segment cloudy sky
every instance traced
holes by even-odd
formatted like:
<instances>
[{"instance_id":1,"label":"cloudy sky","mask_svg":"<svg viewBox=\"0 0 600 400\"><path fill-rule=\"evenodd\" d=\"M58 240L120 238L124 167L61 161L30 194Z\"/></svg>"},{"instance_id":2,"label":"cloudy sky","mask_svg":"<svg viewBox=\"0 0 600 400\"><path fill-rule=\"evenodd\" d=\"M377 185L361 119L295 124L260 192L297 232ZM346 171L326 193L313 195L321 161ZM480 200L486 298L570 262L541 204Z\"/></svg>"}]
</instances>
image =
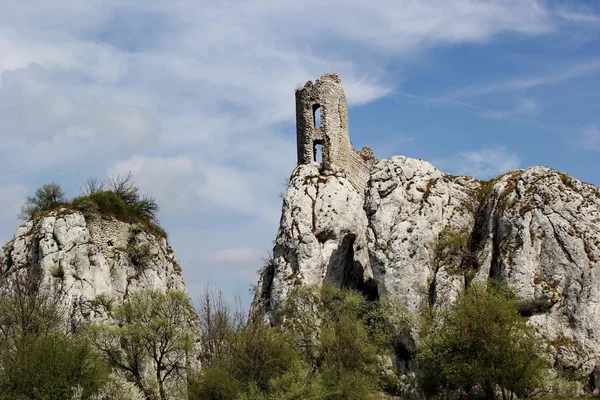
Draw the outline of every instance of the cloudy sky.
<instances>
[{"instance_id":1,"label":"cloudy sky","mask_svg":"<svg viewBox=\"0 0 600 400\"><path fill-rule=\"evenodd\" d=\"M144 192L157 198L161 206L160 218L182 267L192 298L209 282L229 296L238 293L249 303L248 287L256 281L256 272L275 239L285 181L295 166L294 87L329 71L340 74L350 106L350 133L355 148L370 145L381 159L397 154L425 159L447 172L486 179L511 169L543 164L599 186L600 182L600 3L596 1L494 0L352 0L152 1L0 0L0 242L9 241L20 222L14 218L25 197L45 182L59 182L72 197L86 179L131 171Z\"/></svg>"}]
</instances>

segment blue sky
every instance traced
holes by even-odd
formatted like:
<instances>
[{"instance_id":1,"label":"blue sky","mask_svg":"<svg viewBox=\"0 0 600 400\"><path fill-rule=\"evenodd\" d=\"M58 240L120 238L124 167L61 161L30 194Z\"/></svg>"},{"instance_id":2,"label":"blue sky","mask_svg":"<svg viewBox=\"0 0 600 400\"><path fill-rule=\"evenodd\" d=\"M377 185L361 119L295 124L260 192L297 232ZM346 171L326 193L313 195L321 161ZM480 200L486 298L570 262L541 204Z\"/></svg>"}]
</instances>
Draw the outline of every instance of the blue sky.
<instances>
[{"instance_id":1,"label":"blue sky","mask_svg":"<svg viewBox=\"0 0 600 400\"><path fill-rule=\"evenodd\" d=\"M160 218L184 271L184 278L194 299L207 281L230 297L237 293L248 304L248 287L256 281L256 271L272 246L279 220L283 183L295 166L294 88L300 83L331 71L340 74L350 106L350 133L355 148L370 145L381 159L397 154L425 159L447 172L486 179L511 169L541 164L572 174L576 178L599 185L600 123L600 1L509 0L499 1L452 0L298 1L274 0L234 1L18 1L0 0L0 242L9 241L20 222L14 218L25 197L46 181L60 182L71 197L89 176L102 178L130 170L145 193L155 196L162 207Z\"/></svg>"}]
</instances>

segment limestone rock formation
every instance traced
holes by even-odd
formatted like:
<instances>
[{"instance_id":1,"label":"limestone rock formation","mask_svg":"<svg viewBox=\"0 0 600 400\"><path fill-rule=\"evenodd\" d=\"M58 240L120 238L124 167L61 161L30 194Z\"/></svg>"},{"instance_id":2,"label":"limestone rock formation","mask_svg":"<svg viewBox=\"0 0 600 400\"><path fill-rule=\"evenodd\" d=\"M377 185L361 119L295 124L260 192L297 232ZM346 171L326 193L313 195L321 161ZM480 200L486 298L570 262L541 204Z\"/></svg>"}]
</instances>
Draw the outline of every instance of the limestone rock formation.
<instances>
[{"instance_id":1,"label":"limestone rock formation","mask_svg":"<svg viewBox=\"0 0 600 400\"><path fill-rule=\"evenodd\" d=\"M105 216L86 219L82 213L65 209L61 209L30 220L18 229L14 238L3 247L0 253L0 287L7 287L13 282L16 274L25 274L29 269L41 272L44 282L62 293L72 324L81 321L107 318L107 307L121 302L128 294L141 289L174 290L186 290L179 267L165 238L146 229L141 225L123 222L111 217Z\"/></svg>"},{"instance_id":2,"label":"limestone rock formation","mask_svg":"<svg viewBox=\"0 0 600 400\"><path fill-rule=\"evenodd\" d=\"M375 164L363 198L341 173L320 173L319 165L300 165L294 172L283 205L282 217L271 265L263 273L253 307L274 324L277 308L295 284L320 285L327 280L341 287L358 288L370 296L392 295L410 312L418 312L425 303L440 307L452 302L470 281L492 277L513 287L518 297L520 311L549 343L549 349L556 362L591 374L600 362L600 208L600 191L595 187L548 168L536 167L512 172L488 182L445 174L425 161L401 157L394 157ZM416 337L412 336L403 344L409 352L414 352Z\"/></svg>"},{"instance_id":3,"label":"limestone rock formation","mask_svg":"<svg viewBox=\"0 0 600 400\"><path fill-rule=\"evenodd\" d=\"M369 297L389 295L397 299L408 312L417 313L422 306L447 307L471 281L494 278L511 286L516 292L520 312L548 343L548 350L555 364L589 376L592 389L600 390L600 195L598 187L583 183L567 175L545 167L533 167L508 173L489 181L479 181L471 177L458 177L443 173L425 161L401 157L378 161L368 149L356 153L350 148L345 104L339 78L329 73L314 84L309 83L296 94L298 130L298 164L283 202L282 216L271 263L262 271L252 309L253 313L275 324L277 309L294 285L320 285L327 281L339 286L360 289ZM310 112L320 107L335 130L313 127ZM401 340L402 352L409 358L416 348L418 339L414 332ZM318 162L310 150L323 142L323 163ZM348 168L357 153L362 159L360 169Z\"/></svg>"},{"instance_id":4,"label":"limestone rock formation","mask_svg":"<svg viewBox=\"0 0 600 400\"><path fill-rule=\"evenodd\" d=\"M502 176L491 187L491 192L482 204L473 239L473 250L477 256L478 266L477 278L490 276L508 284L516 290L521 313L529 320L550 343L549 350L557 362L590 374L600 365L600 228L600 193L597 187L579 181L565 174L543 167L533 167L523 171L516 171ZM592 382L597 390L600 382Z\"/></svg>"},{"instance_id":5,"label":"limestone rock formation","mask_svg":"<svg viewBox=\"0 0 600 400\"><path fill-rule=\"evenodd\" d=\"M256 313L259 309L272 324L276 321L275 311L296 284L320 285L326 280L341 286L355 287L367 285L373 280L369 265L366 237L367 218L362 209L363 198L342 173L321 174L318 165L301 165L296 169L291 178L287 193L285 197L280 227L273 252L272 262L267 266L257 291L263 294L256 297L253 308Z\"/></svg>"}]
</instances>

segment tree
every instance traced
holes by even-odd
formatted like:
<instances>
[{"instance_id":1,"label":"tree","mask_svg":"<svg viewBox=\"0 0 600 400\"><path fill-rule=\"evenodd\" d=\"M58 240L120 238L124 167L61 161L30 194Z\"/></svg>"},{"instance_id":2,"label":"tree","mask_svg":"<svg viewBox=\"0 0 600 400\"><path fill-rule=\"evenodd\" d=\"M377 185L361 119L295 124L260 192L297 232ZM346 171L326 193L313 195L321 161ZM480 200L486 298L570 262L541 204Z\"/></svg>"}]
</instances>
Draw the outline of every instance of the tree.
<instances>
[{"instance_id":1,"label":"tree","mask_svg":"<svg viewBox=\"0 0 600 400\"><path fill-rule=\"evenodd\" d=\"M297 287L288 298L282 308L281 317L284 329L294 334L298 349L310 367L322 377L323 387L323 399L361 399L370 398L376 391L381 389L384 383L381 379L383 370L382 357L391 353L393 334L406 328L406 320L399 306L389 299L369 301L359 292L350 290L338 289L330 285L326 285L321 288L307 287Z\"/></svg>"},{"instance_id":2,"label":"tree","mask_svg":"<svg viewBox=\"0 0 600 400\"><path fill-rule=\"evenodd\" d=\"M2 354L0 373L0 400L18 400L22 399L39 400L70 400L78 386L86 398L97 391L107 374L107 367L94 353L86 341L76 337L70 337L63 333L54 332L46 336L24 338L17 343L16 347Z\"/></svg>"},{"instance_id":3,"label":"tree","mask_svg":"<svg viewBox=\"0 0 600 400\"><path fill-rule=\"evenodd\" d=\"M89 177L86 181L84 185L80 188L80 192L81 196L87 196L104 191L105 189L105 182L98 179L94 177Z\"/></svg>"},{"instance_id":4,"label":"tree","mask_svg":"<svg viewBox=\"0 0 600 400\"><path fill-rule=\"evenodd\" d=\"M450 390L468 394L479 392L492 400L498 387L504 400L515 395L522 398L542 384L546 367L546 361L543 356L543 348L532 327L528 326L517 310L515 296L505 287L493 281L485 283L474 283L457 300L454 307L431 314L423 323L423 337L417 357L417 362L422 374L422 383L424 391L430 395Z\"/></svg>"},{"instance_id":5,"label":"tree","mask_svg":"<svg viewBox=\"0 0 600 400\"><path fill-rule=\"evenodd\" d=\"M189 390L189 399L214 399L214 400L246 398L250 399L269 398L285 399L289 391L289 381L300 382L298 373L302 372L299 355L295 352L292 340L278 329L264 326L258 323L248 323L237 298L235 310L226 302L221 293L206 287L199 300L198 312L202 334L202 371L191 375ZM302 395L306 397L306 390L301 390ZM281 379L287 379L286 383L282 383Z\"/></svg>"},{"instance_id":6,"label":"tree","mask_svg":"<svg viewBox=\"0 0 600 400\"><path fill-rule=\"evenodd\" d=\"M179 378L185 369L188 356L194 345L192 329L189 324L196 317L186 293L178 291L163 292L147 290L134 293L113 311L114 325L102 324L92 328L94 342L110 363L130 374L143 391L148 395L152 389L145 382L146 364L150 363L158 387L159 395L162 400L167 400L166 383Z\"/></svg>"},{"instance_id":7,"label":"tree","mask_svg":"<svg viewBox=\"0 0 600 400\"><path fill-rule=\"evenodd\" d=\"M21 208L18 217L19 219L28 220L38 213L47 210L54 208L67 202L64 191L58 183L53 182L44 185L36 190L34 196L28 196L25 203Z\"/></svg>"},{"instance_id":8,"label":"tree","mask_svg":"<svg viewBox=\"0 0 600 400\"><path fill-rule=\"evenodd\" d=\"M236 307L233 311L220 291L215 291L207 285L199 298L199 304L196 310L200 320L201 336L201 354L202 364L206 366L221 362L226 356L231 347L231 343L234 336L242 331L247 323L245 314L242 310L239 300L236 297Z\"/></svg>"},{"instance_id":9,"label":"tree","mask_svg":"<svg viewBox=\"0 0 600 400\"><path fill-rule=\"evenodd\" d=\"M311 386L303 369L300 356L294 349L294 343L291 337L277 328L268 327L255 323L250 323L242 330L226 338L227 342L220 357L214 359L190 380L189 399L195 400L272 399L320 399L323 397L314 395L315 387Z\"/></svg>"},{"instance_id":10,"label":"tree","mask_svg":"<svg viewBox=\"0 0 600 400\"><path fill-rule=\"evenodd\" d=\"M66 333L63 315L62 299L59 293L42 284L41 274L33 269L28 271L16 271L6 279L0 293L0 399L70 399L76 386L79 386L83 394L88 395L94 392L105 374L105 365L99 361L86 341Z\"/></svg>"},{"instance_id":11,"label":"tree","mask_svg":"<svg viewBox=\"0 0 600 400\"><path fill-rule=\"evenodd\" d=\"M59 329L64 324L63 317L62 300L58 291L53 291L42 283L41 273L34 271L23 273L16 271L10 276L10 281L7 279L0 293L0 354L13 349L22 340L26 338L35 339L49 334Z\"/></svg>"}]
</instances>

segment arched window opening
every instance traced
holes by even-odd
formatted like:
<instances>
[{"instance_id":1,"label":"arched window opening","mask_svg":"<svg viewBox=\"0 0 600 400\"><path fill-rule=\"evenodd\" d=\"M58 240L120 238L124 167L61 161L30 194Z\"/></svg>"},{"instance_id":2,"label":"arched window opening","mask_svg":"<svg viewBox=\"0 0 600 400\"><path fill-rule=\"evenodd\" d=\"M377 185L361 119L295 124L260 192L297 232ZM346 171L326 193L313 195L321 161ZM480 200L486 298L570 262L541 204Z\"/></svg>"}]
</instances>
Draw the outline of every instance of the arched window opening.
<instances>
[{"instance_id":1,"label":"arched window opening","mask_svg":"<svg viewBox=\"0 0 600 400\"><path fill-rule=\"evenodd\" d=\"M320 104L316 104L314 105L313 106L313 117L314 127L316 128L320 128L321 126Z\"/></svg>"},{"instance_id":2,"label":"arched window opening","mask_svg":"<svg viewBox=\"0 0 600 400\"><path fill-rule=\"evenodd\" d=\"M318 141L315 141L314 146L313 153L314 151L314 161L320 164L324 163L323 162L323 147L322 142Z\"/></svg>"}]
</instances>

